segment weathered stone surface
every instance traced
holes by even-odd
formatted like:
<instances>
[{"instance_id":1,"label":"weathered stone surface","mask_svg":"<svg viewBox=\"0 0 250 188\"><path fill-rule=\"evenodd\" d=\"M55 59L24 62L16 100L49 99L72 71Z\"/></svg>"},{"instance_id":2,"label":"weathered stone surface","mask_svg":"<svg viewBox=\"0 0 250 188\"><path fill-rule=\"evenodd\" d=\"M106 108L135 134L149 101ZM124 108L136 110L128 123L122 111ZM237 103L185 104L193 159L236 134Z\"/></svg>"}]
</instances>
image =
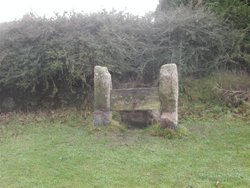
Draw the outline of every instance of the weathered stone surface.
<instances>
[{"instance_id":1,"label":"weathered stone surface","mask_svg":"<svg viewBox=\"0 0 250 188\"><path fill-rule=\"evenodd\" d=\"M121 119L125 124L130 125L137 127L145 127L155 122L158 122L160 113L157 113L157 110L139 110L133 111L127 110L129 111L120 111Z\"/></svg>"},{"instance_id":2,"label":"weathered stone surface","mask_svg":"<svg viewBox=\"0 0 250 188\"><path fill-rule=\"evenodd\" d=\"M159 82L160 80L159 87L159 95L161 103L161 119L160 117L161 126L166 127L172 128L176 128L178 124L178 77L177 66L174 64L166 64L166 65L161 66Z\"/></svg>"},{"instance_id":3,"label":"weathered stone surface","mask_svg":"<svg viewBox=\"0 0 250 188\"><path fill-rule=\"evenodd\" d=\"M103 125L107 125L110 124L112 118L112 114L111 112L107 112L95 110L94 113L94 125L99 126Z\"/></svg>"},{"instance_id":4,"label":"weathered stone surface","mask_svg":"<svg viewBox=\"0 0 250 188\"><path fill-rule=\"evenodd\" d=\"M131 88L129 89L113 89L111 92L111 106L112 110L118 110L116 111L123 110L148 110L159 109L160 107L159 95L158 88Z\"/></svg>"},{"instance_id":5,"label":"weathered stone surface","mask_svg":"<svg viewBox=\"0 0 250 188\"><path fill-rule=\"evenodd\" d=\"M178 117L176 112L168 112L170 113L165 112L161 114L160 119L160 125L162 128L166 128L175 129L178 127Z\"/></svg>"},{"instance_id":6,"label":"weathered stone surface","mask_svg":"<svg viewBox=\"0 0 250 188\"><path fill-rule=\"evenodd\" d=\"M94 116L94 124L97 125L106 125L110 123L111 122L111 118L110 103L110 94L112 87L111 75L106 67L96 66L95 65L94 72L94 109L95 107Z\"/></svg>"},{"instance_id":7,"label":"weathered stone surface","mask_svg":"<svg viewBox=\"0 0 250 188\"><path fill-rule=\"evenodd\" d=\"M153 122L159 122L160 121L160 117L161 113L160 115L160 109L155 109L157 110L151 110L151 114L153 118Z\"/></svg>"}]
</instances>

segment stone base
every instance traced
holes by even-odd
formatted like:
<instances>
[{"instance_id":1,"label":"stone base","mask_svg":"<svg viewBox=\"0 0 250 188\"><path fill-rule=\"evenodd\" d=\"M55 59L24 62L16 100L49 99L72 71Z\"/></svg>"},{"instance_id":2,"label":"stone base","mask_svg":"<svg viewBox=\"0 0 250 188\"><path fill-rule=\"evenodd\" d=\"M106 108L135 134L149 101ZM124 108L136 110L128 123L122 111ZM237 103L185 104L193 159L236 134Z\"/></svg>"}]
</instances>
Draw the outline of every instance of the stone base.
<instances>
[{"instance_id":1,"label":"stone base","mask_svg":"<svg viewBox=\"0 0 250 188\"><path fill-rule=\"evenodd\" d=\"M178 120L177 113L175 112L172 112L168 113L163 113L160 118L160 126L163 128L177 129L178 127Z\"/></svg>"},{"instance_id":2,"label":"stone base","mask_svg":"<svg viewBox=\"0 0 250 188\"><path fill-rule=\"evenodd\" d=\"M134 111L120 111L121 119L122 122L130 126L137 127L145 127L155 122L159 121L159 117L160 117L159 111L151 110L136 110Z\"/></svg>"},{"instance_id":3,"label":"stone base","mask_svg":"<svg viewBox=\"0 0 250 188\"><path fill-rule=\"evenodd\" d=\"M109 125L111 123L112 117L112 112L111 112L96 111L93 113L94 121L94 125L96 126Z\"/></svg>"}]
</instances>

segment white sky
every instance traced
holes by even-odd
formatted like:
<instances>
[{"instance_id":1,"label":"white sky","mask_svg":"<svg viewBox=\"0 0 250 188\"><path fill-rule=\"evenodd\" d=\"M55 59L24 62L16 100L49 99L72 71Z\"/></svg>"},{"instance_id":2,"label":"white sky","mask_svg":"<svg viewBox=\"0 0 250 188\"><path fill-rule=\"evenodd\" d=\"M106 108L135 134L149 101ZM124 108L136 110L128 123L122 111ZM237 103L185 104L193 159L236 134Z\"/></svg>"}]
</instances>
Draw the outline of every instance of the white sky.
<instances>
[{"instance_id":1,"label":"white sky","mask_svg":"<svg viewBox=\"0 0 250 188\"><path fill-rule=\"evenodd\" d=\"M23 15L27 13L32 12L40 16L44 16L49 17L53 16L55 12L57 13L61 13L65 11L69 11L73 10L77 12L81 12L82 11L87 13L91 12L95 12L103 9L110 10L113 8L117 10L121 10L127 12L137 15L143 15L148 12L155 10L159 0L1 0L0 7L0 22L4 22L22 18Z\"/></svg>"}]
</instances>

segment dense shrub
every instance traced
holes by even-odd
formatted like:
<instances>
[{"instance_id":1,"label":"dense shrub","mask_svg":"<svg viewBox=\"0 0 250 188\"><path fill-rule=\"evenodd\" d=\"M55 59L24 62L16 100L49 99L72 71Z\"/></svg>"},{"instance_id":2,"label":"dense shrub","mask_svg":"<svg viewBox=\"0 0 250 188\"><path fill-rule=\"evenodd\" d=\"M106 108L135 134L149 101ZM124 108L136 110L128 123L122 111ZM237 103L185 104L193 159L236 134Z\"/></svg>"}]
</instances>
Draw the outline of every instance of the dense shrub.
<instances>
[{"instance_id":1,"label":"dense shrub","mask_svg":"<svg viewBox=\"0 0 250 188\"><path fill-rule=\"evenodd\" d=\"M233 48L230 30L222 25L219 19L202 9L193 10L188 7L181 7L172 11L150 15L141 18L121 12L103 12L92 14L66 13L62 15L57 15L53 18L49 19L37 17L32 14L24 16L21 20L0 25L0 97L13 97L17 104L26 108L24 109L40 106L62 106L72 104L82 107L86 107L88 102L92 102L93 78L93 70L95 65L107 66L113 75L114 87L119 87L118 83L136 80L150 84L157 84L157 79L159 68L164 63L178 63L180 74L201 76L205 75L221 66L226 54L230 53Z\"/></svg>"},{"instance_id":2,"label":"dense shrub","mask_svg":"<svg viewBox=\"0 0 250 188\"><path fill-rule=\"evenodd\" d=\"M186 6L192 9L196 9L202 7L203 7L215 13L219 17L223 20L223 24L226 24L234 34L232 39L234 44L232 52L227 54L223 57L223 61L227 65L223 68L236 69L243 69L250 73L250 20L250 0L219 0L221 1L215 0L160 0L157 10L161 12L168 12L177 7L182 6Z\"/></svg>"}]
</instances>

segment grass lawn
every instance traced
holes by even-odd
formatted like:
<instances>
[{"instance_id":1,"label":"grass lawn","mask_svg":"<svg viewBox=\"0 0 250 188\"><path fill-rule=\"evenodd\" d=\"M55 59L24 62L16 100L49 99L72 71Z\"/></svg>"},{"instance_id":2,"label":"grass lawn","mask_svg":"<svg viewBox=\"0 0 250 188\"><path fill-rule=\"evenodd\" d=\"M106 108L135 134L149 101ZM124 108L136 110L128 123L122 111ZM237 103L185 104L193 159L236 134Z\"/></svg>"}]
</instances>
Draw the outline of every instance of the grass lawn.
<instances>
[{"instance_id":1,"label":"grass lawn","mask_svg":"<svg viewBox=\"0 0 250 188\"><path fill-rule=\"evenodd\" d=\"M221 120L209 119L186 120L180 123L190 131L188 137L169 139L151 135L151 129L140 129L130 130L118 128L94 128L89 124L90 120L84 120L76 115L51 117L26 115L15 115L10 117L2 117L0 124L0 187L25 187L98 187L178 187L192 188L209 187L250 187L250 127L249 122L232 119Z\"/></svg>"}]
</instances>

